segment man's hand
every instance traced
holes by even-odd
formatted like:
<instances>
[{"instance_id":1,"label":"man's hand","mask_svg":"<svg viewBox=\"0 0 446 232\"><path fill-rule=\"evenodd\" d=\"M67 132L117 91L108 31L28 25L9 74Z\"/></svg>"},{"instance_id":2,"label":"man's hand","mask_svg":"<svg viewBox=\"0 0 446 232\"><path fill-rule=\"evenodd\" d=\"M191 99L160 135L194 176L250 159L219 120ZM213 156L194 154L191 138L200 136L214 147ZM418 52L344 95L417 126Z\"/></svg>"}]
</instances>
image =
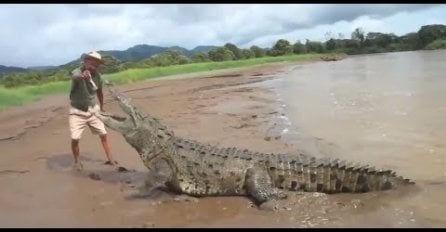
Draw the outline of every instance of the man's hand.
<instances>
[{"instance_id":1,"label":"man's hand","mask_svg":"<svg viewBox=\"0 0 446 232\"><path fill-rule=\"evenodd\" d=\"M89 70L84 70L84 71L80 73L81 72L74 74L73 78L74 77L76 79L87 79L91 78L91 74Z\"/></svg>"},{"instance_id":2,"label":"man's hand","mask_svg":"<svg viewBox=\"0 0 446 232\"><path fill-rule=\"evenodd\" d=\"M89 70L84 70L82 73L80 69L76 69L76 70L72 72L72 78L75 79L79 80L80 79L87 79L91 78L91 74Z\"/></svg>"},{"instance_id":3,"label":"man's hand","mask_svg":"<svg viewBox=\"0 0 446 232\"><path fill-rule=\"evenodd\" d=\"M91 78L91 74L89 70L85 70L83 71L81 76L83 76L80 78L84 79L88 79Z\"/></svg>"}]
</instances>

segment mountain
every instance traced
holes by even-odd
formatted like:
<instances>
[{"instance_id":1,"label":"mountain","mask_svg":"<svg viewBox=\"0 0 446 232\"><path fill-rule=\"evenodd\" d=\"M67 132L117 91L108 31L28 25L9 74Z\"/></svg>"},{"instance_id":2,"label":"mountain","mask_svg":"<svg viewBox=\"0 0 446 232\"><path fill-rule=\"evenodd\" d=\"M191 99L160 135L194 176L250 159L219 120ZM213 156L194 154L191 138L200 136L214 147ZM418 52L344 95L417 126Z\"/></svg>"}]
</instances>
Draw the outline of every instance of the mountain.
<instances>
[{"instance_id":1,"label":"mountain","mask_svg":"<svg viewBox=\"0 0 446 232\"><path fill-rule=\"evenodd\" d=\"M127 49L123 51L115 50L110 50L98 51L99 53L109 55L114 57L119 60L124 61L136 61L149 58L154 55L164 52L168 50L174 50L178 51L182 53L186 56L189 57L196 53L201 52L207 52L213 49L218 48L217 46L198 46L191 50L178 46L165 47L149 45L144 44L140 44Z\"/></svg>"},{"instance_id":2,"label":"mountain","mask_svg":"<svg viewBox=\"0 0 446 232\"><path fill-rule=\"evenodd\" d=\"M218 46L197 46L191 50L178 46L165 47L152 45L140 44L141 45L136 45L125 50L102 50L98 51L100 54L112 56L120 61L126 62L129 61L137 61L149 58L154 55L162 53L168 50L175 50L180 52L186 56L190 57L194 54L200 52L207 52L213 49L218 48ZM25 68L0 66L0 74L4 73L15 72L21 72L33 70L36 71L47 71L62 68L72 68L78 66L82 60L79 58L70 62L57 66L36 66Z\"/></svg>"},{"instance_id":3,"label":"mountain","mask_svg":"<svg viewBox=\"0 0 446 232\"><path fill-rule=\"evenodd\" d=\"M191 51L190 51L185 48L178 46L174 46L167 48L166 51L167 49L176 51L180 52L186 56L190 57L192 55Z\"/></svg>"},{"instance_id":4,"label":"mountain","mask_svg":"<svg viewBox=\"0 0 446 232\"><path fill-rule=\"evenodd\" d=\"M18 67L10 66L6 66L0 65L0 74L2 74L14 72L22 72L27 71L27 69Z\"/></svg>"},{"instance_id":5,"label":"mountain","mask_svg":"<svg viewBox=\"0 0 446 232\"><path fill-rule=\"evenodd\" d=\"M124 61L135 61L145 59L150 57L156 54L161 53L167 50L169 48L165 47L155 46L142 44L141 45L137 45L127 49L123 51L115 50L101 51L97 51L101 54L111 55L117 59Z\"/></svg>"},{"instance_id":6,"label":"mountain","mask_svg":"<svg viewBox=\"0 0 446 232\"><path fill-rule=\"evenodd\" d=\"M31 66L26 68L29 70L42 71L53 69L58 67L56 66Z\"/></svg>"},{"instance_id":7,"label":"mountain","mask_svg":"<svg viewBox=\"0 0 446 232\"><path fill-rule=\"evenodd\" d=\"M218 46L198 46L196 47L190 51L193 54L200 52L204 52L206 53L210 51L211 50L218 48Z\"/></svg>"}]
</instances>

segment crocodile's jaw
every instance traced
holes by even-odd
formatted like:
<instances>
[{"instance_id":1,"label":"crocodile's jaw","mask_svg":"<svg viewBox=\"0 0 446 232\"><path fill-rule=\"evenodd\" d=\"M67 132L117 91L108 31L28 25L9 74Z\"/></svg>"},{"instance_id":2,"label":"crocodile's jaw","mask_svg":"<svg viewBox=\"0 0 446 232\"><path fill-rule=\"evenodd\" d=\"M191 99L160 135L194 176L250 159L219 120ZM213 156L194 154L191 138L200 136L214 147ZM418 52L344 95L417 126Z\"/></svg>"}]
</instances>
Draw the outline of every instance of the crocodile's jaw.
<instances>
[{"instance_id":1,"label":"crocodile's jaw","mask_svg":"<svg viewBox=\"0 0 446 232\"><path fill-rule=\"evenodd\" d=\"M108 127L119 132L125 136L128 133L138 128L138 127L144 119L137 110L131 103L130 105L130 100L112 88L109 88L109 92L111 93L111 97L118 101L118 103L122 111L126 114L125 117L121 117L103 112L96 113L96 116Z\"/></svg>"},{"instance_id":2,"label":"crocodile's jaw","mask_svg":"<svg viewBox=\"0 0 446 232\"><path fill-rule=\"evenodd\" d=\"M167 143L163 140L168 139L173 135L166 131L162 129L164 128L159 128L157 124L154 120L153 123L156 124L152 126L149 121L145 122L138 117L135 117L136 120L132 120L131 116L126 118L108 114L104 112L95 114L107 127L120 133L125 139L138 153L143 160L145 164L148 163L159 155L163 153L160 149L165 149L163 144ZM134 121L138 122L135 125Z\"/></svg>"},{"instance_id":3,"label":"crocodile's jaw","mask_svg":"<svg viewBox=\"0 0 446 232\"><path fill-rule=\"evenodd\" d=\"M96 113L96 116L108 127L122 134L125 134L129 127L129 125L128 118L125 118L107 114L102 112L98 112L100 113Z\"/></svg>"}]
</instances>

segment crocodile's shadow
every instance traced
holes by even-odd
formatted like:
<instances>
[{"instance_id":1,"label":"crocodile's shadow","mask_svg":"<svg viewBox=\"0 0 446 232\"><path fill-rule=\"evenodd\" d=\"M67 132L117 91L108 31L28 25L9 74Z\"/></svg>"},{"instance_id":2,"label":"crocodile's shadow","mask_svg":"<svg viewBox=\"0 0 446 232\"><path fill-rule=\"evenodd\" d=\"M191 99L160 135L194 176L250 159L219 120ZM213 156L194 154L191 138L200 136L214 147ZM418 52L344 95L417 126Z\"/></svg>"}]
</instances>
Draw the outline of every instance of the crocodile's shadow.
<instances>
[{"instance_id":1,"label":"crocodile's shadow","mask_svg":"<svg viewBox=\"0 0 446 232\"><path fill-rule=\"evenodd\" d=\"M181 199L185 201L193 201L193 197L187 198L184 194L177 195L168 191L167 189L159 189L148 195L144 192L144 183L148 177L147 171L130 170L125 172L119 172L115 169L103 165L104 160L98 159L92 159L90 154L81 154L80 158L84 165L84 171L80 172L73 169L73 161L72 154L65 153L67 154L56 154L45 157L46 161L46 165L49 170L59 173L63 173L80 178L90 179L110 184L122 184L133 190L124 199L131 200L144 199L156 201L160 203ZM400 191L394 190L386 193L380 192L368 193L369 197L363 198L362 201L369 201L365 199L370 197L376 202L379 195L387 195L386 199L389 198L394 199L396 194L400 197L405 194L401 192L407 193L407 191L401 190ZM295 196L281 202L286 205L297 202L300 198L304 196L316 199L320 197L312 197L313 193L295 193L289 192L290 194ZM347 195L352 196L359 197L361 196L345 193L347 194L339 194L344 197L333 197L335 198L331 200L343 202L349 204L349 197L345 197Z\"/></svg>"}]
</instances>

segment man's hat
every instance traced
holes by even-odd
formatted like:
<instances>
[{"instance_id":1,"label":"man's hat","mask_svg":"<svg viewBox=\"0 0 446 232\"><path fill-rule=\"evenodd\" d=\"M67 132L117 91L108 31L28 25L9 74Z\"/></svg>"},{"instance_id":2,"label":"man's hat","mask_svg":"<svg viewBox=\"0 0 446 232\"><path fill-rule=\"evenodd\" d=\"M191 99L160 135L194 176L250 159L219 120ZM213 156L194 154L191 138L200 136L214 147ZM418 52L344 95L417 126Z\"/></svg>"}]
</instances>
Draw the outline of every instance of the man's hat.
<instances>
[{"instance_id":1,"label":"man's hat","mask_svg":"<svg viewBox=\"0 0 446 232\"><path fill-rule=\"evenodd\" d=\"M82 57L83 59L88 58L92 58L97 60L101 62L102 63L103 63L102 56L98 53L94 51L93 52L89 52L82 55Z\"/></svg>"}]
</instances>

